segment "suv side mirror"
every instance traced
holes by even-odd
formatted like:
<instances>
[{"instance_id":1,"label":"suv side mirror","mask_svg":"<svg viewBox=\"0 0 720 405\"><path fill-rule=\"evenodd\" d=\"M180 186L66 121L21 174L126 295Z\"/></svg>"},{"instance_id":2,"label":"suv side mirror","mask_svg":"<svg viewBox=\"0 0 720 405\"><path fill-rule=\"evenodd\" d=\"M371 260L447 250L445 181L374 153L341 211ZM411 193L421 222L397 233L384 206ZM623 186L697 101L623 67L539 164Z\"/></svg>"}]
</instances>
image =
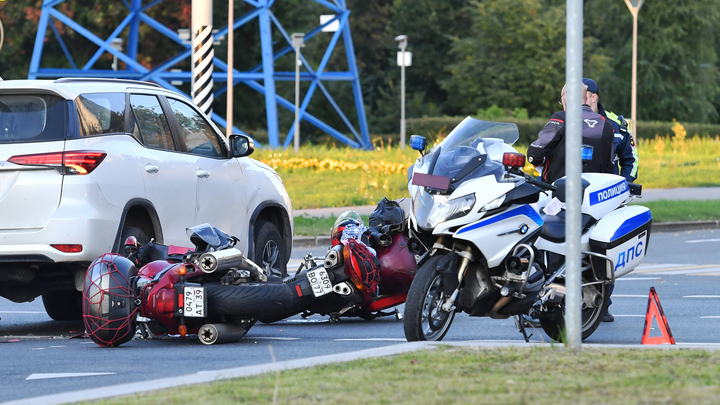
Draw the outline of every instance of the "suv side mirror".
<instances>
[{"instance_id":1,"label":"suv side mirror","mask_svg":"<svg viewBox=\"0 0 720 405\"><path fill-rule=\"evenodd\" d=\"M230 143L230 147L231 153L233 157L242 157L251 155L255 149L253 140L246 135L232 134L229 139Z\"/></svg>"}]
</instances>

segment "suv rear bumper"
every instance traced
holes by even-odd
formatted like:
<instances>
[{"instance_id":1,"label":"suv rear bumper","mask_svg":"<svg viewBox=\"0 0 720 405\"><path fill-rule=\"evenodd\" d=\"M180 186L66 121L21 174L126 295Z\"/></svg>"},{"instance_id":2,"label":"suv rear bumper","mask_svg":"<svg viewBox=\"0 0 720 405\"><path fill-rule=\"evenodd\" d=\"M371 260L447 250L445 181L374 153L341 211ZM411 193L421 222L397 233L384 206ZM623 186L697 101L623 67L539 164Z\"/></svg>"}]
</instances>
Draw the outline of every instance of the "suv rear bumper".
<instances>
[{"instance_id":1,"label":"suv rear bumper","mask_svg":"<svg viewBox=\"0 0 720 405\"><path fill-rule=\"evenodd\" d=\"M77 219L53 219L49 221L48 225L41 229L9 230L0 230L0 263L17 262L32 262L32 257L39 258L44 257L53 262L90 262L100 255L112 251L119 225L120 213L119 209L113 220L95 218ZM82 251L78 253L66 253L52 247L51 244L82 244ZM1 243L11 241L11 244ZM0 264L0 272L3 268Z\"/></svg>"}]
</instances>

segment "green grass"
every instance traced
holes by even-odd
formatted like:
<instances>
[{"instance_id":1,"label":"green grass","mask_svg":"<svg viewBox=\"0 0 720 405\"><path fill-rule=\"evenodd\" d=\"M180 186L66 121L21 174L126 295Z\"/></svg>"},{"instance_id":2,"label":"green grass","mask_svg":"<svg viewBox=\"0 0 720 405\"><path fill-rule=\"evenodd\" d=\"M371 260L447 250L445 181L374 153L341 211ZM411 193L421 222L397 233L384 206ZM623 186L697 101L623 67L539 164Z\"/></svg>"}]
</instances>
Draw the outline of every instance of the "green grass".
<instances>
[{"instance_id":1,"label":"green grass","mask_svg":"<svg viewBox=\"0 0 720 405\"><path fill-rule=\"evenodd\" d=\"M273 403L274 393L277 387L277 404L443 404L447 403L470 404L720 404L720 351L691 350L585 349L577 353L557 345L552 348L441 349L408 353L392 357L371 359L268 374L115 399L98 403L103 404L184 404L198 400L210 404Z\"/></svg>"},{"instance_id":2,"label":"green grass","mask_svg":"<svg viewBox=\"0 0 720 405\"><path fill-rule=\"evenodd\" d=\"M720 200L657 200L659 201L642 202L632 203L635 205L640 205L648 207L651 211L654 223L688 221L711 220L720 220ZM303 216L299 216L295 217L295 235L302 235L313 236L328 235L334 223L336 217L343 212L338 211L331 217L324 218ZM363 219L366 225L369 223L369 216L363 215Z\"/></svg>"},{"instance_id":3,"label":"green grass","mask_svg":"<svg viewBox=\"0 0 720 405\"><path fill-rule=\"evenodd\" d=\"M648 207L650 209L654 223L667 222L689 221L710 220L720 220L720 200L658 200L646 202L641 201L635 204Z\"/></svg>"}]
</instances>

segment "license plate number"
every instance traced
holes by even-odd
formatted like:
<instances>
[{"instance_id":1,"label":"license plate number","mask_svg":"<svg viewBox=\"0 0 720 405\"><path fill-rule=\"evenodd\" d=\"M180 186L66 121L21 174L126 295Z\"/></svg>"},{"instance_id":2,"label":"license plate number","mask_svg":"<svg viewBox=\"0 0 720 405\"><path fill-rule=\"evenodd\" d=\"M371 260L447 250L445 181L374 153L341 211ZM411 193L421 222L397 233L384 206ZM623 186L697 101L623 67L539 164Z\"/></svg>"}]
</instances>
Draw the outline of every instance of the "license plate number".
<instances>
[{"instance_id":1,"label":"license plate number","mask_svg":"<svg viewBox=\"0 0 720 405\"><path fill-rule=\"evenodd\" d=\"M306 273L306 276L311 285L312 291L315 297L322 296L331 292L333 287L326 270L322 268L319 269L311 270Z\"/></svg>"},{"instance_id":2,"label":"license plate number","mask_svg":"<svg viewBox=\"0 0 720 405\"><path fill-rule=\"evenodd\" d=\"M206 317L206 300L205 287L185 286L184 289L184 302L183 315L187 317Z\"/></svg>"}]
</instances>

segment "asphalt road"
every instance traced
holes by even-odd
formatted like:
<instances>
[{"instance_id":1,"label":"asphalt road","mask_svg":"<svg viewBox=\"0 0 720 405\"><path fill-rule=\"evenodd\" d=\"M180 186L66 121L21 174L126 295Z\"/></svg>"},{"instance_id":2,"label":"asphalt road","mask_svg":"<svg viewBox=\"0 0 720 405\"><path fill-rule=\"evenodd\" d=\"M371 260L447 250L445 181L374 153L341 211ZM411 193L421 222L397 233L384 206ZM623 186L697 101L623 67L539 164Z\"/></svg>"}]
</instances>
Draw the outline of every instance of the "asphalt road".
<instances>
[{"instance_id":1,"label":"asphalt road","mask_svg":"<svg viewBox=\"0 0 720 405\"><path fill-rule=\"evenodd\" d=\"M87 339L68 339L84 330L81 322L53 322L47 317L40 301L23 304L14 304L2 299L0 306L0 345L0 401L4 401L83 389L271 362L274 356L279 361L385 346L405 341L401 322L391 317L370 322L350 319L331 325L322 317L315 316L305 320L298 317L272 324L258 324L251 329L246 338L237 343L211 346L201 345L196 338L166 338L154 340L134 340L116 349L100 348ZM720 273L720 260L716 253L720 245L720 232L706 231L652 234L647 258L641 268L617 281L611 311L615 316L615 323L604 323L586 342L605 343L638 344L642 334L650 287L655 286L676 342L688 343L720 343L720 292L716 278ZM523 341L512 320L473 318L458 314L445 340L508 340ZM294 260L310 252L321 255L323 248L295 249ZM534 331L531 341L548 340L542 331ZM68 373L104 373L99 375L73 377Z\"/></svg>"}]
</instances>

